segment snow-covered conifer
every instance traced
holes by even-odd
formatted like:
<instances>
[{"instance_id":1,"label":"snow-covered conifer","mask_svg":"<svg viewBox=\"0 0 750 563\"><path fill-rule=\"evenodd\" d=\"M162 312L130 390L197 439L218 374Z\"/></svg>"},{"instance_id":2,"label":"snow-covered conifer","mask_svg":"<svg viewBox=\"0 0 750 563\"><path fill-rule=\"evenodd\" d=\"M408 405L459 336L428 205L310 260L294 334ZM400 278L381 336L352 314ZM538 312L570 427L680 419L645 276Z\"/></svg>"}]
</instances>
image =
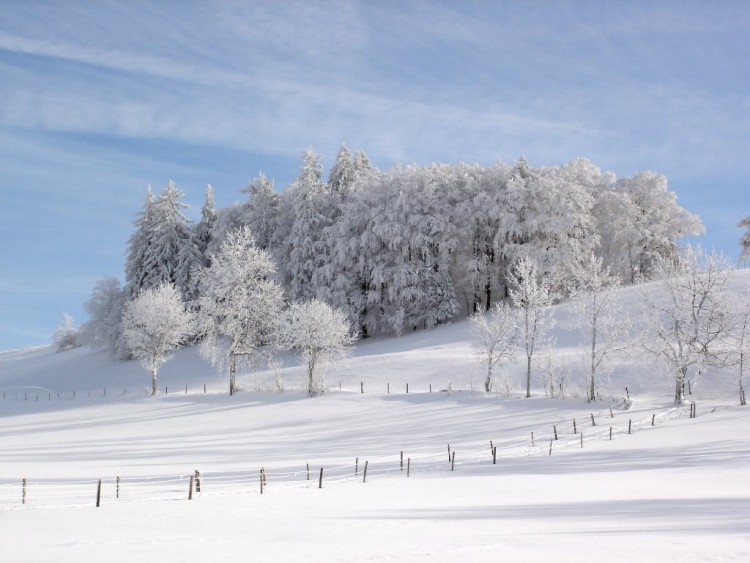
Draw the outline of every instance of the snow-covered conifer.
<instances>
[{"instance_id":1,"label":"snow-covered conifer","mask_svg":"<svg viewBox=\"0 0 750 563\"><path fill-rule=\"evenodd\" d=\"M280 203L279 195L274 191L274 181L267 178L262 172L241 192L248 194L248 199L243 206L242 223L250 228L255 238L257 247L264 250L269 250L277 244L276 237L276 232Z\"/></svg>"},{"instance_id":2,"label":"snow-covered conifer","mask_svg":"<svg viewBox=\"0 0 750 563\"><path fill-rule=\"evenodd\" d=\"M125 268L125 286L124 291L126 298L131 299L136 297L144 285L147 274L146 263L149 253L155 226L153 210L154 198L150 185L148 186L144 205L135 222L136 229L129 239Z\"/></svg>"},{"instance_id":3,"label":"snow-covered conifer","mask_svg":"<svg viewBox=\"0 0 750 563\"><path fill-rule=\"evenodd\" d=\"M345 199L350 190L355 178L356 171L351 153L344 143L342 145L337 154L335 162L331 169L329 174L328 185L329 190L338 197L341 202Z\"/></svg>"},{"instance_id":4,"label":"snow-covered conifer","mask_svg":"<svg viewBox=\"0 0 750 563\"><path fill-rule=\"evenodd\" d=\"M172 354L193 332L193 317L186 309L179 292L172 283L163 282L157 287L142 290L135 299L127 303L122 319L124 339L133 357L139 359L145 370L151 374L151 394L155 395L157 391L157 375L160 367L171 358Z\"/></svg>"},{"instance_id":5,"label":"snow-covered conifer","mask_svg":"<svg viewBox=\"0 0 750 563\"><path fill-rule=\"evenodd\" d=\"M291 300L308 300L316 296L316 289L314 279L319 268L324 267L330 260L330 250L324 240L324 230L332 224L332 210L333 199L325 184L321 180L322 168L319 155L308 149L303 156L303 162L298 178L284 193L285 212L288 224L288 231L277 253L277 258L280 264L284 264L284 277Z\"/></svg>"}]
</instances>

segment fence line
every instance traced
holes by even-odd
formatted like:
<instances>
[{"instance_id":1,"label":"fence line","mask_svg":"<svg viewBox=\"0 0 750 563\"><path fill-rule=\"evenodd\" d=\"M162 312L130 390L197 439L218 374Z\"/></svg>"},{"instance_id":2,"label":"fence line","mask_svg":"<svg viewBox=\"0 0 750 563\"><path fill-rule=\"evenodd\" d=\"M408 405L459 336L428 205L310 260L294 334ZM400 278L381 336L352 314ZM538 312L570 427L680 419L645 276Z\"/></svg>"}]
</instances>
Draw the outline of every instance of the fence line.
<instances>
[{"instance_id":1,"label":"fence line","mask_svg":"<svg viewBox=\"0 0 750 563\"><path fill-rule=\"evenodd\" d=\"M325 484L420 473L449 472L457 468L497 463L498 452L510 458L550 455L556 450L571 447L583 447L583 431L585 427L585 441L612 439L613 435L626 435L630 432L687 416L689 405L667 409L635 421L631 417L625 422L627 411L618 413L617 423L611 410L615 405L595 412L567 428L557 424L557 440L552 427L534 432L536 436L533 446L530 436L520 436L498 441L478 441L449 445L447 458L441 446L436 448L436 453L416 456L394 449L393 455L352 458L350 462L335 465L301 464L294 466L264 467L253 470L202 472L141 477L113 477L100 479L51 479L0 481L0 510L78 506L95 506L101 491L101 505L123 502L140 502L190 499L194 494L210 496L260 493L259 482L268 491L278 488L318 488L318 470L325 468Z\"/></svg>"}]
</instances>

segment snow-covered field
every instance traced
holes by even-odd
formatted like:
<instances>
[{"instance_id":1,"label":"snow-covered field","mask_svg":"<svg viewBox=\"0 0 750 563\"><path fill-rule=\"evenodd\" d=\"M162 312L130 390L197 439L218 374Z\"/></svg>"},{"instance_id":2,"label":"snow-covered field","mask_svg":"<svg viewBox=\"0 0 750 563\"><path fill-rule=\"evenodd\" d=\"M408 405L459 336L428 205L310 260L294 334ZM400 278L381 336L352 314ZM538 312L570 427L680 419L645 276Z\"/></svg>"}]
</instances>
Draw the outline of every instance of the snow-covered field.
<instances>
[{"instance_id":1,"label":"snow-covered field","mask_svg":"<svg viewBox=\"0 0 750 563\"><path fill-rule=\"evenodd\" d=\"M83 348L58 354L47 347L0 353L0 546L0 561L222 561L226 560L329 561L399 560L404 561L683 561L750 560L750 407L739 407L732 374L706 373L693 391L698 417L689 418L689 407L672 407L672 382L649 357L635 357L620 363L608 384L608 400L589 404L584 399L548 400L539 384L530 400L480 392L483 376L474 359L466 322L429 331L360 343L353 358L325 376L329 390L313 400L302 395L300 370L289 357L282 373L286 393L274 392L276 373L246 374L238 379L243 391L229 398L226 379L217 375L189 348L160 370L160 396L146 397L149 377L136 362L119 363ZM569 391L578 381L578 335L564 329L569 312L558 306L557 351L569 376ZM189 481L200 470L202 488L188 501ZM732 279L736 290L750 282L747 270ZM522 389L521 365L514 367L515 388ZM95 507L98 479L102 480L100 508ZM264 468L267 480L261 495L259 469ZM634 289L626 289L623 298L634 300Z\"/></svg>"}]
</instances>

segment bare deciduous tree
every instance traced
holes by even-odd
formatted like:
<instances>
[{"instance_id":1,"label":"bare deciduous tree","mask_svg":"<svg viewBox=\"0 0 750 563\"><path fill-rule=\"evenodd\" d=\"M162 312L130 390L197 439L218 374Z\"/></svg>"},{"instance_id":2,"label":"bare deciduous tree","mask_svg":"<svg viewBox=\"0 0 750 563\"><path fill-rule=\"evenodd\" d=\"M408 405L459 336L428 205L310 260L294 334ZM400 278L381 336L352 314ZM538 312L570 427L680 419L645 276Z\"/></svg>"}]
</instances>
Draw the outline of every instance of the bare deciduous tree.
<instances>
[{"instance_id":1,"label":"bare deciduous tree","mask_svg":"<svg viewBox=\"0 0 750 563\"><path fill-rule=\"evenodd\" d=\"M492 385L493 368L504 363L513 363L516 359L516 342L518 335L518 329L514 313L506 303L496 303L490 312L485 313L484 309L480 306L475 314L470 317L470 329L475 341L474 345L481 360L486 366L485 391L490 393Z\"/></svg>"}]
</instances>

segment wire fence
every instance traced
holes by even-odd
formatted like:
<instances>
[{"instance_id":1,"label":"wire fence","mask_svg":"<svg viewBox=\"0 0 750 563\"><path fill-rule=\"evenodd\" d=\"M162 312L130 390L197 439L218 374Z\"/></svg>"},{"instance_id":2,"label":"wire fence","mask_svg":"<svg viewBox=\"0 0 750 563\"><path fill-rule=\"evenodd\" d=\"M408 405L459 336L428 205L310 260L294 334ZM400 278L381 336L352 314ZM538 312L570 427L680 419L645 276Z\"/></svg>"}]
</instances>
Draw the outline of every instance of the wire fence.
<instances>
[{"instance_id":1,"label":"wire fence","mask_svg":"<svg viewBox=\"0 0 750 563\"><path fill-rule=\"evenodd\" d=\"M579 447L594 440L610 440L619 435L627 435L641 429L688 416L695 417L695 404L659 410L647 417L634 420L629 415L627 399L592 413L587 417L537 428L526 435L518 435L496 441L488 440L442 445L442 452L423 453L413 457L401 451L395 455L359 458L323 466L306 463L292 466L264 467L248 470L208 472L192 471L187 473L144 477L115 477L100 479L32 479L0 480L0 510L64 507L99 506L113 503L187 500L199 496L258 494L277 489L318 488L346 481L367 480L415 474L443 473L500 462L505 458L548 456L561 449Z\"/></svg>"}]
</instances>

